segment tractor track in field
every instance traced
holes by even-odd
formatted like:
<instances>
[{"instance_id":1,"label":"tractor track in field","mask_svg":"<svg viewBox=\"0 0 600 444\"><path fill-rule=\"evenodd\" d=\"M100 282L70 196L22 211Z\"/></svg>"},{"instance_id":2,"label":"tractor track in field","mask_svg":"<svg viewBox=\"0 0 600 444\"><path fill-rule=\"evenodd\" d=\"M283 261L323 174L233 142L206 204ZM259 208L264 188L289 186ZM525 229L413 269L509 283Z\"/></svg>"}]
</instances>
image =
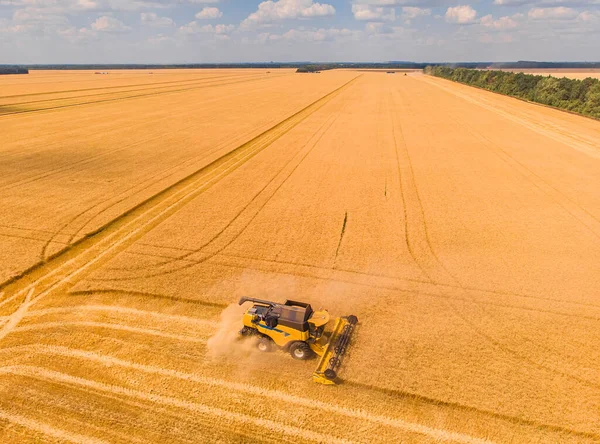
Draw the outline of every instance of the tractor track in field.
<instances>
[{"instance_id":1,"label":"tractor track in field","mask_svg":"<svg viewBox=\"0 0 600 444\"><path fill-rule=\"evenodd\" d=\"M159 89L199 83L232 78L248 78L255 77L259 74L249 75L251 74L241 75L218 76L203 78L163 82L136 84L116 86L110 86L95 88L89 88L46 92L25 94L9 96L0 96L0 101L5 100L10 100L24 97L47 96L61 94L66 94L82 92L98 91L98 94L83 94L78 96L66 97L60 97L48 99L27 102L1 103L0 106L9 106L36 103L66 99L70 99L120 93L145 90L151 89ZM123 91L103 92L112 89L123 89ZM152 85L172 85L170 86L159 86L155 88ZM141 87L145 86L148 88L140 88L134 89L139 86Z\"/></svg>"},{"instance_id":2,"label":"tractor track in field","mask_svg":"<svg viewBox=\"0 0 600 444\"><path fill-rule=\"evenodd\" d=\"M45 244L42 250L41 257L44 261L48 258L47 251L51 243L56 243L55 239L62 234L67 228L85 215L97 209L95 213L79 224L71 234L67 234L69 237L66 243L71 244L79 234L96 218L107 211L125 201L132 198L137 194L143 192L154 185L156 181L166 180L176 174L183 168L190 167L193 163L209 157L223 149L234 141L240 141L247 140L247 137L256 131L256 128L252 128L244 132L238 134L232 138L226 138L215 147L205 152L187 159L180 163L151 176L113 196L96 203L77 214L73 217L54 233L51 238L47 239ZM259 131L263 132L273 126L274 122L271 120L260 127ZM131 195L129 192L139 187L143 187ZM184 129L194 128L198 124L194 124ZM109 202L112 202L103 208L97 208Z\"/></svg>"},{"instance_id":3,"label":"tractor track in field","mask_svg":"<svg viewBox=\"0 0 600 444\"><path fill-rule=\"evenodd\" d=\"M65 431L54 427L48 424L41 422L19 415L13 414L3 410L0 410L0 419L5 420L25 428L36 431L50 437L58 439L64 442L70 442L80 444L108 444L107 441L102 440L88 436Z\"/></svg>"},{"instance_id":4,"label":"tractor track in field","mask_svg":"<svg viewBox=\"0 0 600 444\"><path fill-rule=\"evenodd\" d=\"M532 185L563 209L567 213L579 224L580 224L600 241L600 219L593 214L532 170L509 153L483 135L480 131L473 130L472 126L465 124L465 122L454 116L448 116L463 128L464 132L470 134L489 150Z\"/></svg>"},{"instance_id":5,"label":"tractor track in field","mask_svg":"<svg viewBox=\"0 0 600 444\"><path fill-rule=\"evenodd\" d=\"M567 379L570 379L580 384L596 389L600 388L600 383L571 373L562 369L555 368L554 366L538 362L528 356L509 346L505 345L503 341L498 339L486 332L475 322L467 317L454 303L455 301L447 298L446 303L448 307L458 318L462 320L466 327L470 329L477 335L502 352L508 357L516 362L517 366L525 362L539 369ZM435 262L439 265L441 272L447 277L437 280L443 282L450 282L455 284L473 306L478 307L482 315L488 319L496 317L486 310L485 304L480 304L470 291L444 264L434 252L428 231L425 227L426 242ZM423 223L425 223L423 206L417 190L417 201L420 208L419 212L423 217ZM397 92L403 100L406 110L410 113L412 110L410 103L402 97L400 91ZM414 174L410 157L406 157L410 166L411 178L414 184Z\"/></svg>"},{"instance_id":6,"label":"tractor track in field","mask_svg":"<svg viewBox=\"0 0 600 444\"><path fill-rule=\"evenodd\" d=\"M225 418L232 422L244 424L253 424L259 427L264 427L273 432L280 433L298 439L307 439L311 441L344 444L354 442L346 439L341 439L334 436L316 432L274 421L241 413L236 413L196 402L187 401L170 396L166 396L95 381L33 366L15 366L11 367L0 368L0 374L17 375L55 383L62 383L70 386L81 387L122 397L131 398L152 403L191 411L197 414L213 417Z\"/></svg>"},{"instance_id":7,"label":"tractor track in field","mask_svg":"<svg viewBox=\"0 0 600 444\"><path fill-rule=\"evenodd\" d=\"M168 94L176 93L213 87L217 87L231 85L241 83L246 83L257 82L271 79L268 77L261 77L259 78L255 78L210 84L203 84L199 86L175 89L164 91L126 96L100 100L96 100L59 105L42 108L34 109L17 110L2 112L2 107L5 105L0 106L0 119L2 118L25 114L38 113L50 111L55 111L72 107L89 105L93 104L106 103L125 100L151 97Z\"/></svg>"},{"instance_id":8,"label":"tractor track in field","mask_svg":"<svg viewBox=\"0 0 600 444\"><path fill-rule=\"evenodd\" d=\"M600 153L595 142L579 137L571 131L566 130L557 125L548 122L536 121L532 121L499 108L482 97L477 98L459 91L455 88L449 88L438 80L443 82L456 83L445 79L438 79L433 80L424 75L419 81L427 83L440 89L449 94L501 116L524 127L550 139L564 144L596 158L600 158ZM557 112L565 113L565 110L556 109L536 102L525 102L531 105L551 109ZM524 102L520 99L508 96L500 95L504 98ZM485 90L479 91L497 95L497 93ZM577 115L577 117L588 118L585 116ZM459 84L468 88L470 86ZM478 88L470 87L476 90Z\"/></svg>"},{"instance_id":9,"label":"tractor track in field","mask_svg":"<svg viewBox=\"0 0 600 444\"><path fill-rule=\"evenodd\" d=\"M111 289L92 289L88 290L70 290L68 294L75 296L87 296L96 294L115 295L124 295L135 296L146 299L154 299L165 300L209 307L221 310L226 308L228 304L188 298L177 296L131 290Z\"/></svg>"},{"instance_id":10,"label":"tractor track in field","mask_svg":"<svg viewBox=\"0 0 600 444\"><path fill-rule=\"evenodd\" d=\"M445 407L462 413L471 414L478 414L510 423L520 426L530 427L536 429L546 430L552 432L596 441L600 441L600 435L593 433L552 424L548 424L533 420L517 416L513 416L464 404L435 398L408 391L385 388L353 381L345 381L345 383L356 388L379 392L393 398L404 400L412 400L438 407Z\"/></svg>"},{"instance_id":11,"label":"tractor track in field","mask_svg":"<svg viewBox=\"0 0 600 444\"><path fill-rule=\"evenodd\" d=\"M562 208L596 237L600 239L600 218L596 216L536 173L509 153L483 135L480 131L475 130L472 125L468 125L455 115L448 115L451 119L462 127L464 131L474 137L501 160L508 165ZM427 80L429 84L433 85L464 101L478 105L487 110L495 113L508 120L519 124L530 130L556 141L572 147L573 142L590 144L585 140L577 138L572 132L565 133L552 126L545 128L539 127L538 123L532 123L524 119L500 110L488 104L485 99L477 99L447 88L434 82ZM560 136L566 136L557 140L551 133L558 132ZM583 219L588 219L587 224Z\"/></svg>"},{"instance_id":12,"label":"tractor track in field","mask_svg":"<svg viewBox=\"0 0 600 444\"><path fill-rule=\"evenodd\" d=\"M103 137L128 129L132 130L136 127L144 127L150 124L158 123L164 121L164 114L159 111L148 116L149 111L145 111L145 120L141 123L134 119L130 124L116 128L110 122L95 129L97 133L102 133ZM29 147L19 151L10 151L11 155L26 153L29 154L47 150L56 146L61 146L62 142L58 141L48 144L44 144L42 148L37 151L30 150ZM214 103L218 103L233 97L237 97L239 93L229 93L200 103L204 106ZM198 102L191 105L188 104L186 108L178 108L175 114L170 114L170 118L175 118L185 116L188 110L198 107ZM63 130L44 134L44 138L58 134L64 137L72 138L78 136L74 133L78 130L62 131ZM85 120L84 123L77 121L76 127L81 127L86 125ZM113 118L117 119L123 116L117 113L112 115ZM83 119L94 119L94 117L84 117ZM7 154L0 151L0 156ZM129 110L124 113L129 115Z\"/></svg>"},{"instance_id":13,"label":"tractor track in field","mask_svg":"<svg viewBox=\"0 0 600 444\"><path fill-rule=\"evenodd\" d=\"M222 260L218 257L228 257L241 258L240 256L230 255L221 253L210 262L223 267L245 269L312 279L337 282L378 289L408 293L414 296L424 296L439 299L472 303L480 305L542 313L594 321L600 320L600 315L583 315L548 309L536 309L514 304L490 302L465 298L412 288L406 288L390 283L373 283L372 278L368 283L330 275L324 276L313 273L294 270L274 270L270 268L257 266L247 262L243 264L237 264ZM330 268L255 258L244 258L258 262L263 262L315 269L330 273L333 271L364 276L376 277L380 276L340 269ZM457 288L450 285L424 282L422 284L450 288ZM485 290L469 288L471 292L493 293ZM155 257L157 255L127 252L130 254ZM400 278L385 277L384 279L397 281L405 281ZM191 261L196 265L202 262ZM416 281L410 281L411 285Z\"/></svg>"},{"instance_id":14,"label":"tractor track in field","mask_svg":"<svg viewBox=\"0 0 600 444\"><path fill-rule=\"evenodd\" d=\"M306 157L311 153L321 139L327 132L337 119L337 115L326 121L315 133L307 143L301 147L295 155L287 162L277 172L236 214L226 225L201 246L186 252L181 256L174 258L168 258L164 261L154 264L153 267L160 267L178 262L184 262L184 264L165 270L151 272L142 276L136 276L134 279L167 275L199 264L205 262L223 251L239 238L247 228L251 224L273 197L303 162ZM199 253L219 240L235 222L239 220L247 211L256 202L287 168L293 165L292 169L283 178L271 193L259 204L258 208L254 213L231 238L226 240L224 245L218 247L216 251L208 253L207 255L198 261L189 262L188 259L195 254ZM145 266L120 267L120 269L129 271L133 270L144 269ZM111 278L111 281L130 280L130 278ZM307 146L311 146L306 152L302 152Z\"/></svg>"},{"instance_id":15,"label":"tractor track in field","mask_svg":"<svg viewBox=\"0 0 600 444\"><path fill-rule=\"evenodd\" d=\"M16 327L32 305L45 296L61 287L68 287L70 283L99 266L186 205L203 192L255 156L354 83L358 76L319 99L260 135L226 154L131 209L44 263L25 272L19 278L0 286L0 290L6 293L4 299L0 301L0 307L16 303L16 307L5 324L0 329L0 340L10 333Z\"/></svg>"},{"instance_id":16,"label":"tractor track in field","mask_svg":"<svg viewBox=\"0 0 600 444\"><path fill-rule=\"evenodd\" d=\"M136 194L144 191L153 186L157 180L161 181L173 176L179 171L187 166L202 159L210 156L225 148L228 143L225 141L218 144L215 148L186 160L165 170L163 170L126 189L119 193L101 201L75 215L67 222L54 232L50 238L46 239L40 254L40 258L44 261L48 259L47 251L52 243L56 243L56 237L63 235L65 230L83 216L112 200L117 199L109 205L99 210L81 224L71 233L65 234L69 237L66 244L71 244L74 240L85 228L92 221L100 215L117 205L129 199L133 198ZM255 130L251 129L235 137L234 140L243 140ZM118 151L147 142L143 141L120 149ZM132 194L129 194L130 191L139 187L143 187ZM184 129L189 129L198 125L194 124ZM157 138L150 138L147 140L153 140ZM268 126L272 126L270 121Z\"/></svg>"},{"instance_id":17,"label":"tractor track in field","mask_svg":"<svg viewBox=\"0 0 600 444\"><path fill-rule=\"evenodd\" d=\"M245 383L233 382L223 379L213 378L145 364L141 364L94 352L61 346L45 345L23 345L0 350L0 353L12 353L20 351L57 357L63 357L89 361L106 366L116 366L127 370L179 380L208 387L241 393L299 406L304 408L315 409L348 418L364 420L375 424L430 437L442 441L450 441L468 444L491 444L490 440L479 438L464 434L447 430L435 428L389 416L371 413L361 409L332 404L327 402L295 395L278 390ZM36 371L40 375L46 375L49 382L69 378L74 382L80 378L39 367L23 365L21 366L0 367L0 374L13 374L19 369L30 369L32 377ZM89 380L81 380L94 384L103 384L106 388L113 387L117 390L108 390L115 394L126 396L128 388L107 385ZM160 399L156 398L156 402L160 404ZM217 408L214 413L221 410Z\"/></svg>"},{"instance_id":18,"label":"tractor track in field","mask_svg":"<svg viewBox=\"0 0 600 444\"><path fill-rule=\"evenodd\" d=\"M8 190L17 187L36 182L39 180L48 178L64 172L69 171L76 167L87 164L112 154L164 137L164 135L157 135L115 148L64 166L53 170L28 177L12 182L0 185L0 190ZM200 123L194 123L183 128L184 131L201 125L205 125L208 121L204 120ZM240 95L233 94L212 100L212 102L219 102L229 97L235 97ZM199 155L173 167L171 169L179 168L184 164L200 157ZM271 121L264 125L265 130L272 126L277 122ZM207 155L217 151L225 145L220 143L217 149L214 149L207 153ZM154 122L159 122L163 120L162 116L153 119ZM244 132L243 135L252 133L256 128ZM185 115L185 109L178 114ZM119 131L123 128L111 131L113 132ZM242 134L236 138L242 139ZM103 132L104 137L109 133ZM153 179L157 176L152 176L149 180ZM54 235L57 232L49 232ZM147 121L142 125L147 125ZM49 148L46 145L44 149ZM110 200L108 199L102 202Z\"/></svg>"}]
</instances>

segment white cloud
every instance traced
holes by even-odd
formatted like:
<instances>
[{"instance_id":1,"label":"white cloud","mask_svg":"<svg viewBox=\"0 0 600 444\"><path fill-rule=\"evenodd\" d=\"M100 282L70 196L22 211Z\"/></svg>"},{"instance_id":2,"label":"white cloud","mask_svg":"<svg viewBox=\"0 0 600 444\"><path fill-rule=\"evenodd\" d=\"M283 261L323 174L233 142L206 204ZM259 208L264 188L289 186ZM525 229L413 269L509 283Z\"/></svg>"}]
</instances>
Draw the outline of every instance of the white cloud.
<instances>
[{"instance_id":1,"label":"white cloud","mask_svg":"<svg viewBox=\"0 0 600 444\"><path fill-rule=\"evenodd\" d=\"M421 16L430 16L432 12L430 8L408 7L403 7L402 10L402 16L401 14L403 20L408 21L412 20Z\"/></svg>"},{"instance_id":2,"label":"white cloud","mask_svg":"<svg viewBox=\"0 0 600 444\"><path fill-rule=\"evenodd\" d=\"M144 9L159 9L172 7L175 4L169 0L0 0L0 6L11 6L31 8L40 8L50 10L55 12L60 11L65 14L73 14L82 11L89 11L93 10L106 12L111 11L134 11Z\"/></svg>"},{"instance_id":3,"label":"white cloud","mask_svg":"<svg viewBox=\"0 0 600 444\"><path fill-rule=\"evenodd\" d=\"M169 27L174 25L174 21L168 17L161 17L154 13L141 13L141 20L142 24L153 27Z\"/></svg>"},{"instance_id":4,"label":"white cloud","mask_svg":"<svg viewBox=\"0 0 600 444\"><path fill-rule=\"evenodd\" d=\"M588 11L584 11L579 14L577 18L580 22L588 23L593 24L600 23L600 13L598 12L593 13L593 12Z\"/></svg>"},{"instance_id":5,"label":"white cloud","mask_svg":"<svg viewBox=\"0 0 600 444\"><path fill-rule=\"evenodd\" d=\"M533 2L533 0L494 0L493 3L494 5L503 6L519 6Z\"/></svg>"},{"instance_id":6,"label":"white cloud","mask_svg":"<svg viewBox=\"0 0 600 444\"><path fill-rule=\"evenodd\" d=\"M352 6L352 11L356 20L373 21L394 21L396 17L394 8L375 7L367 5L360 5L356 4Z\"/></svg>"},{"instance_id":7,"label":"white cloud","mask_svg":"<svg viewBox=\"0 0 600 444\"><path fill-rule=\"evenodd\" d=\"M399 6L418 7L423 8L427 6L439 6L444 4L447 0L354 0L351 2L355 5L366 5L374 7L392 7Z\"/></svg>"},{"instance_id":8,"label":"white cloud","mask_svg":"<svg viewBox=\"0 0 600 444\"><path fill-rule=\"evenodd\" d=\"M595 5L600 5L600 0L494 0L492 4L499 6L520 6L528 4L534 4L538 7L553 7L566 6L579 7Z\"/></svg>"},{"instance_id":9,"label":"white cloud","mask_svg":"<svg viewBox=\"0 0 600 444\"><path fill-rule=\"evenodd\" d=\"M460 5L455 7L449 7L446 12L445 16L447 23L466 24L475 23L477 16L477 12L469 5Z\"/></svg>"},{"instance_id":10,"label":"white cloud","mask_svg":"<svg viewBox=\"0 0 600 444\"><path fill-rule=\"evenodd\" d=\"M221 36L230 34L231 32L235 30L235 25L229 25L222 24L212 25L213 24L200 25L197 21L193 21L189 23L180 27L179 30L181 33L189 35L198 34L210 34L221 35Z\"/></svg>"},{"instance_id":11,"label":"white cloud","mask_svg":"<svg viewBox=\"0 0 600 444\"><path fill-rule=\"evenodd\" d=\"M365 25L365 29L366 33L372 35L393 34L395 29L382 22L370 22Z\"/></svg>"},{"instance_id":12,"label":"white cloud","mask_svg":"<svg viewBox=\"0 0 600 444\"><path fill-rule=\"evenodd\" d=\"M91 28L96 31L100 32L117 33L128 32L131 28L127 26L121 21L113 17L109 16L103 16L98 18L95 22L91 24Z\"/></svg>"},{"instance_id":13,"label":"white cloud","mask_svg":"<svg viewBox=\"0 0 600 444\"><path fill-rule=\"evenodd\" d=\"M504 30L517 28L518 24L514 17L505 16L495 20L492 15L487 15L481 18L480 23L483 26L495 30Z\"/></svg>"},{"instance_id":14,"label":"white cloud","mask_svg":"<svg viewBox=\"0 0 600 444\"><path fill-rule=\"evenodd\" d=\"M257 11L249 15L241 24L241 28L251 28L258 25L262 25L289 19L309 18L331 16L335 14L335 9L332 5L326 4L316 3L311 0L277 0L279 1L268 0L259 4Z\"/></svg>"},{"instance_id":15,"label":"white cloud","mask_svg":"<svg viewBox=\"0 0 600 444\"><path fill-rule=\"evenodd\" d=\"M344 28L331 28L327 29L323 28L319 29L308 29L300 28L298 29L292 29L283 34L261 34L260 38L264 41L268 40L273 41L315 42L341 41L354 40L359 34L359 32Z\"/></svg>"},{"instance_id":16,"label":"white cloud","mask_svg":"<svg viewBox=\"0 0 600 444\"><path fill-rule=\"evenodd\" d=\"M568 20L573 19L579 15L577 11L571 8L563 7L555 7L553 8L532 8L528 13L528 17L533 20Z\"/></svg>"},{"instance_id":17,"label":"white cloud","mask_svg":"<svg viewBox=\"0 0 600 444\"><path fill-rule=\"evenodd\" d=\"M204 19L215 19L219 18L223 16L223 14L218 8L214 7L205 7L199 12L195 15L195 18L203 20Z\"/></svg>"}]
</instances>

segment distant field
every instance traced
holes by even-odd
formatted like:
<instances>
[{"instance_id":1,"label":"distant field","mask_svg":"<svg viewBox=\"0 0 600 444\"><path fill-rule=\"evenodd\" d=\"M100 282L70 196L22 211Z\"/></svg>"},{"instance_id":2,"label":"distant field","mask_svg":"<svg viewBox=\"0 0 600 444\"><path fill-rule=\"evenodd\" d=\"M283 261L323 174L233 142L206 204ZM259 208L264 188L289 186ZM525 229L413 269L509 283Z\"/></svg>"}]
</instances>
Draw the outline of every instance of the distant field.
<instances>
[{"instance_id":1,"label":"distant field","mask_svg":"<svg viewBox=\"0 0 600 444\"><path fill-rule=\"evenodd\" d=\"M73 72L32 71L27 77L0 77L0 443L182 443L197 442L350 443L600 443L600 122L429 76L334 70L315 75L263 70L217 70ZM315 361L299 362L280 352L269 355L246 352L235 340L243 309L235 304L241 296L308 301L337 315L357 314L360 323L335 388L312 383Z\"/></svg>"}]
</instances>

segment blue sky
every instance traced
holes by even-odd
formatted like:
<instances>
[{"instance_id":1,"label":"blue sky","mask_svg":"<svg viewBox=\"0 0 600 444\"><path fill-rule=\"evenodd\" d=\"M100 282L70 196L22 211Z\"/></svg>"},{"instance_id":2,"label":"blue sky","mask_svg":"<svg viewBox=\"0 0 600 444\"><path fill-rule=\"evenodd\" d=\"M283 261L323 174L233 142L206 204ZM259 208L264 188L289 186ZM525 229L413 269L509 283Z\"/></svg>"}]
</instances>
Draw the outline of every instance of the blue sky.
<instances>
[{"instance_id":1,"label":"blue sky","mask_svg":"<svg viewBox=\"0 0 600 444\"><path fill-rule=\"evenodd\" d=\"M312 61L378 61L401 60L424 61L496 61L519 60L579 61L600 59L600 0L269 0L265 1L249 0L0 0L0 63L162 63L205 62Z\"/></svg>"}]
</instances>

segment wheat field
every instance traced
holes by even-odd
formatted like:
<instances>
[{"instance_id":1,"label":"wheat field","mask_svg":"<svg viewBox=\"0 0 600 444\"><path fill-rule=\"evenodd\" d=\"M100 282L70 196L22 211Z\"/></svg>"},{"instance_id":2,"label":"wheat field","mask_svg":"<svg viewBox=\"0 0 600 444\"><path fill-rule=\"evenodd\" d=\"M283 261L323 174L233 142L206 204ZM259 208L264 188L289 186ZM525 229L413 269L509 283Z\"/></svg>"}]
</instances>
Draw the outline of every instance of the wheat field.
<instances>
[{"instance_id":1,"label":"wheat field","mask_svg":"<svg viewBox=\"0 0 600 444\"><path fill-rule=\"evenodd\" d=\"M196 70L112 71L102 76L89 71L32 71L31 75L0 78L0 299L0 442L148 443L231 442L416 442L421 443L600 442L600 122L415 73L390 75L376 72L330 71L318 75L258 70ZM242 295L279 300L300 299L339 315L357 314L360 322L336 387L316 385L310 380L316 361L299 362L282 353L263 355L240 346L234 339L244 310L235 303Z\"/></svg>"}]
</instances>

